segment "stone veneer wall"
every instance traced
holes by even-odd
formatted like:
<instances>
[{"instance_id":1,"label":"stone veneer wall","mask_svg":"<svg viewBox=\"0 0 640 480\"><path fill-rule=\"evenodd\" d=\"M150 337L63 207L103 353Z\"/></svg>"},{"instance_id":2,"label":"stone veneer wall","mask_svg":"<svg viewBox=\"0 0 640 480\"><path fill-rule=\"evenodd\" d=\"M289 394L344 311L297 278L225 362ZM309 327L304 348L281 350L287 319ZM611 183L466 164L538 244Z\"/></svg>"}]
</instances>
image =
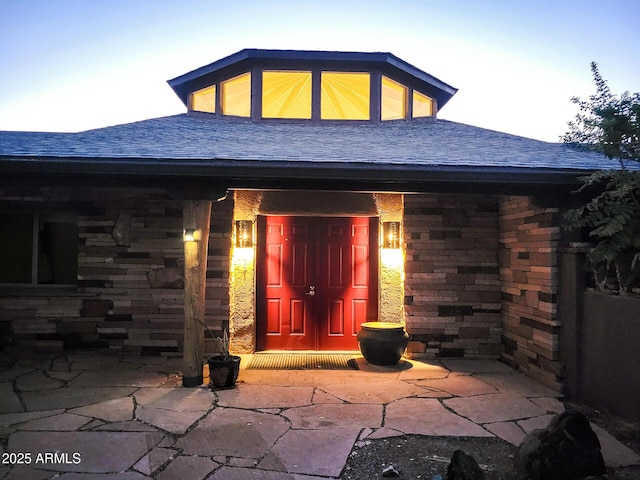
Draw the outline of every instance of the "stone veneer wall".
<instances>
[{"instance_id":1,"label":"stone veneer wall","mask_svg":"<svg viewBox=\"0 0 640 480\"><path fill-rule=\"evenodd\" d=\"M78 213L79 237L78 268L78 284L76 289L58 289L47 287L13 290L3 286L0 290L0 324L3 333L12 337L21 345L44 349L103 348L141 353L146 355L169 354L182 351L183 327L183 289L182 201L173 199L163 189L105 189L45 189L33 192L28 199L31 207L46 209L48 204L55 202L67 210ZM206 319L212 330L221 330L224 322L228 322L229 306L228 296L229 248L233 200L213 204L207 278ZM0 198L0 206L18 205L25 199L5 190ZM214 351L213 345L205 346L206 351Z\"/></svg>"},{"instance_id":2,"label":"stone veneer wall","mask_svg":"<svg viewBox=\"0 0 640 480\"><path fill-rule=\"evenodd\" d=\"M559 390L562 378L562 369L558 358L559 352L558 338L560 323L557 318L558 269L557 264L557 251L560 238L560 231L558 215L559 209L537 207L530 197L513 196L504 198L500 205L500 229L499 242L500 276L502 287L503 332L502 341L504 347L503 358L546 385Z\"/></svg>"},{"instance_id":3,"label":"stone veneer wall","mask_svg":"<svg viewBox=\"0 0 640 480\"><path fill-rule=\"evenodd\" d=\"M498 259L498 224L499 198L494 196L448 195L405 195L404 226L404 238L406 246L405 307L406 328L410 336L408 350L413 358L424 358L441 356L496 357L501 353L501 298Z\"/></svg>"}]
</instances>

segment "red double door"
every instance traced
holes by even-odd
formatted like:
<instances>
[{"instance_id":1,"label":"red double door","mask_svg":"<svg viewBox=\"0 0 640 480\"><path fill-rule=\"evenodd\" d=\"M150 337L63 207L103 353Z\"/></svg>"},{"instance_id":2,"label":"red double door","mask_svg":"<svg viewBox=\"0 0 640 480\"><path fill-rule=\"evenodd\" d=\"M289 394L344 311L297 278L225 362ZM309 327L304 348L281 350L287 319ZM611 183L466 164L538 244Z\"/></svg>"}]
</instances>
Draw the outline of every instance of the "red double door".
<instances>
[{"instance_id":1,"label":"red double door","mask_svg":"<svg viewBox=\"0 0 640 480\"><path fill-rule=\"evenodd\" d=\"M378 223L376 218L364 217L335 218L315 217L265 216L258 219L257 297L257 349L314 350L357 350L356 335L362 322L375 320L377 314L377 275L378 271L377 242Z\"/></svg>"}]
</instances>

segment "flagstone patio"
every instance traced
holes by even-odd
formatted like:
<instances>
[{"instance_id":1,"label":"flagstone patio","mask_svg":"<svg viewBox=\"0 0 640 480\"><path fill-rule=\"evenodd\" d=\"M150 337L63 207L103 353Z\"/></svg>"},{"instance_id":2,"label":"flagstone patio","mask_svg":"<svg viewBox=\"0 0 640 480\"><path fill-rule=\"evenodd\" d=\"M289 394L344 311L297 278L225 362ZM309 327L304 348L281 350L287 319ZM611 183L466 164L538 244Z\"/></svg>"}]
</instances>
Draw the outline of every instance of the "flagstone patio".
<instances>
[{"instance_id":1,"label":"flagstone patio","mask_svg":"<svg viewBox=\"0 0 640 480\"><path fill-rule=\"evenodd\" d=\"M83 353L20 356L15 352L4 352L0 357L4 367L0 372L0 450L6 462L0 466L1 479L157 479L224 480L281 479L308 480L339 477L354 445L363 441L409 434L432 436L498 437L517 446L528 431L546 426L554 414L565 410L560 395L497 361L449 359L433 362L404 361L392 368L371 366L359 357L359 371L288 371L242 370L236 389L212 391L205 386L189 389L181 387L180 358L144 357ZM606 463L613 466L640 464L640 457L598 427Z\"/></svg>"}]
</instances>

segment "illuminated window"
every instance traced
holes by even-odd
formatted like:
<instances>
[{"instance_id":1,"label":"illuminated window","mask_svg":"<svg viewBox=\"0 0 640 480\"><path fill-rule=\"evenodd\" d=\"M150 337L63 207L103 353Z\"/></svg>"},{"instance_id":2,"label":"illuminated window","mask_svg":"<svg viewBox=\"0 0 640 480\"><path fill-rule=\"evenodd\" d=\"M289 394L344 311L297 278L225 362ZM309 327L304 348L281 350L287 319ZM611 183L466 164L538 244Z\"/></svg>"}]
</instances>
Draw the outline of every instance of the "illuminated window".
<instances>
[{"instance_id":1,"label":"illuminated window","mask_svg":"<svg viewBox=\"0 0 640 480\"><path fill-rule=\"evenodd\" d=\"M216 95L216 85L196 91L192 94L191 99L191 110L196 111L212 113L215 113Z\"/></svg>"},{"instance_id":2,"label":"illuminated window","mask_svg":"<svg viewBox=\"0 0 640 480\"><path fill-rule=\"evenodd\" d=\"M432 116L433 114L433 100L429 97L414 90L413 95L413 118Z\"/></svg>"},{"instance_id":3,"label":"illuminated window","mask_svg":"<svg viewBox=\"0 0 640 480\"><path fill-rule=\"evenodd\" d=\"M370 75L367 73L349 73L323 72L321 76L321 119L350 120L369 120L370 116Z\"/></svg>"},{"instance_id":4,"label":"illuminated window","mask_svg":"<svg viewBox=\"0 0 640 480\"><path fill-rule=\"evenodd\" d=\"M389 120L402 119L406 117L407 88L404 86L384 76L382 77L381 94L381 120Z\"/></svg>"},{"instance_id":5,"label":"illuminated window","mask_svg":"<svg viewBox=\"0 0 640 480\"><path fill-rule=\"evenodd\" d=\"M263 71L262 94L262 116L265 118L284 118L307 119L311 119L311 97L312 93L311 83L312 79L311 72L285 71Z\"/></svg>"},{"instance_id":6,"label":"illuminated window","mask_svg":"<svg viewBox=\"0 0 640 480\"><path fill-rule=\"evenodd\" d=\"M246 117L250 117L251 91L251 73L246 73L221 83L222 114L231 115Z\"/></svg>"}]
</instances>

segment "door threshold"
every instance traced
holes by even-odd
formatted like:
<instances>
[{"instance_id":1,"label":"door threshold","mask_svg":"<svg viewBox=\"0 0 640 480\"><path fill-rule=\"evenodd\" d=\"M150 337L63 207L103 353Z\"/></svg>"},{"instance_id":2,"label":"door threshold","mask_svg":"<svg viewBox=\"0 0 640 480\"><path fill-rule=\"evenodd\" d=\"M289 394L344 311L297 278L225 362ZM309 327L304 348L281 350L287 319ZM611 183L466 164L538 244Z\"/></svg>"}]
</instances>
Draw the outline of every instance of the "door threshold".
<instances>
[{"instance_id":1,"label":"door threshold","mask_svg":"<svg viewBox=\"0 0 640 480\"><path fill-rule=\"evenodd\" d=\"M254 352L254 355L267 354L284 354L291 355L300 354L311 355L315 354L326 355L349 355L360 354L360 350L291 350L271 349L266 350L262 350Z\"/></svg>"}]
</instances>

